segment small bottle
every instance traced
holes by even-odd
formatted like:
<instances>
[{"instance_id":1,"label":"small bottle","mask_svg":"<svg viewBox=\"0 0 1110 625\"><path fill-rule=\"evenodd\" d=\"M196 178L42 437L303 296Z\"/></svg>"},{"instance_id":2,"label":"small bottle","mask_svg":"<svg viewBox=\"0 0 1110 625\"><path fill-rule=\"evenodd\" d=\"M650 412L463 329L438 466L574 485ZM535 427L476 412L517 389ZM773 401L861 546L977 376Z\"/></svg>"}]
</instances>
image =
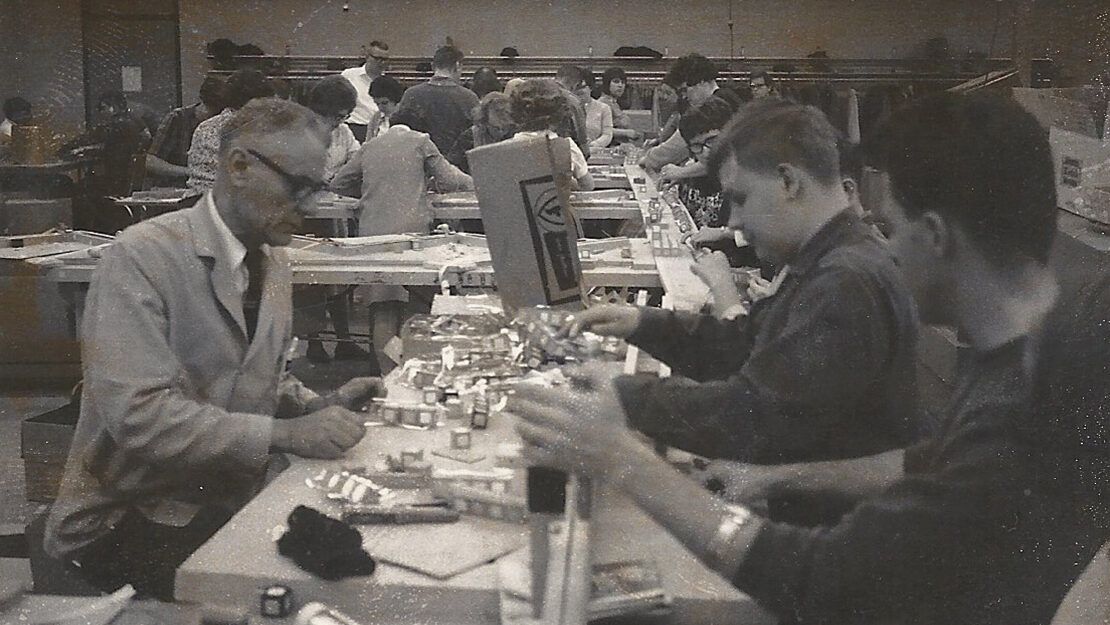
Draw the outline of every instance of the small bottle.
<instances>
[{"instance_id":1,"label":"small bottle","mask_svg":"<svg viewBox=\"0 0 1110 625\"><path fill-rule=\"evenodd\" d=\"M360 625L358 622L340 612L321 603L315 602L311 602L302 607L298 613L293 625Z\"/></svg>"}]
</instances>

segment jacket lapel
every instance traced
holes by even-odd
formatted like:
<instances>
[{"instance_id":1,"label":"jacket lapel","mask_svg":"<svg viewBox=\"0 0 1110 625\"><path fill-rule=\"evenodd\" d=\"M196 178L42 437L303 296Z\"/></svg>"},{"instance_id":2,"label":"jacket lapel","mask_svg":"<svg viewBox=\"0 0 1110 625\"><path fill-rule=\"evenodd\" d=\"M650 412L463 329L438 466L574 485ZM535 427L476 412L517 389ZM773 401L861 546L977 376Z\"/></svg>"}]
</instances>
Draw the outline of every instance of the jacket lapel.
<instances>
[{"instance_id":1,"label":"jacket lapel","mask_svg":"<svg viewBox=\"0 0 1110 625\"><path fill-rule=\"evenodd\" d=\"M235 322L244 341L247 337L245 320L242 309L242 297L237 293L226 259L222 263L222 246L219 239L220 235L211 216L211 193L209 192L190 210L189 219L193 232L195 249L199 257L210 259L210 280L216 299Z\"/></svg>"}]
</instances>

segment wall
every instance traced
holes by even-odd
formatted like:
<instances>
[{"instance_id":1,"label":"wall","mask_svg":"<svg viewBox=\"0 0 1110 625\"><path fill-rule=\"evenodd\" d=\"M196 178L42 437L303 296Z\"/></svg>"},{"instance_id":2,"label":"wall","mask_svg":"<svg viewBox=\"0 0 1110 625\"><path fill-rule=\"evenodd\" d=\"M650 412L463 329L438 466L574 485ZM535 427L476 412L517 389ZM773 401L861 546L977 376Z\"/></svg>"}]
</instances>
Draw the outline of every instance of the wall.
<instances>
[{"instance_id":1,"label":"wall","mask_svg":"<svg viewBox=\"0 0 1110 625\"><path fill-rule=\"evenodd\" d=\"M619 45L646 45L673 55L696 51L713 56L729 56L728 0L553 0L545 2L511 0L349 0L349 11L342 11L343 0L243 0L239 3L216 0L180 0L183 94L187 101L193 97L208 66L203 48L207 42L225 36L241 44L253 42L270 54L359 55L361 46L374 38L386 39L395 55L429 55L449 35L469 55L496 55L503 46L513 45L524 55L585 56L591 46L595 55L610 55ZM986 51L995 17L995 3L981 0L934 0L929 2L896 0L735 0L735 53L753 56L803 56L819 47L838 57L901 57L920 52L920 43L936 35L948 37L953 54L963 55L969 48ZM997 55L1008 53L1009 27L1004 18L996 46Z\"/></svg>"},{"instance_id":2,"label":"wall","mask_svg":"<svg viewBox=\"0 0 1110 625\"><path fill-rule=\"evenodd\" d=\"M19 95L31 101L38 115L48 116L50 124L59 132L70 133L82 127L84 120L84 99L80 0L0 0L0 100Z\"/></svg>"}]
</instances>

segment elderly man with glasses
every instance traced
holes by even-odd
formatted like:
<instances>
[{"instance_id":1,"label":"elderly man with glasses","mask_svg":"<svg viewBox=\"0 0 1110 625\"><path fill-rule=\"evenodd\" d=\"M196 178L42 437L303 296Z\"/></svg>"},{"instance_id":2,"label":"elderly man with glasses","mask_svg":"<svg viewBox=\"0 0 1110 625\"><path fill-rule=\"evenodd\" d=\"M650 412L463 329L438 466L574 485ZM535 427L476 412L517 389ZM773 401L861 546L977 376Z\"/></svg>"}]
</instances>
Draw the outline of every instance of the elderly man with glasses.
<instances>
[{"instance_id":1,"label":"elderly man with glasses","mask_svg":"<svg viewBox=\"0 0 1110 625\"><path fill-rule=\"evenodd\" d=\"M83 330L84 386L79 420L60 492L47 521L45 548L96 587L108 591L130 582L141 595L171 600L175 569L261 487L272 452L336 459L363 437L362 419L353 411L380 390L378 379L356 378L328 396L315 395L284 371L291 340L291 268L284 250L321 187L329 128L310 110L288 101L268 98L252 100L231 116L221 130L215 187L195 206L129 227L103 254L87 299Z\"/></svg>"}]
</instances>

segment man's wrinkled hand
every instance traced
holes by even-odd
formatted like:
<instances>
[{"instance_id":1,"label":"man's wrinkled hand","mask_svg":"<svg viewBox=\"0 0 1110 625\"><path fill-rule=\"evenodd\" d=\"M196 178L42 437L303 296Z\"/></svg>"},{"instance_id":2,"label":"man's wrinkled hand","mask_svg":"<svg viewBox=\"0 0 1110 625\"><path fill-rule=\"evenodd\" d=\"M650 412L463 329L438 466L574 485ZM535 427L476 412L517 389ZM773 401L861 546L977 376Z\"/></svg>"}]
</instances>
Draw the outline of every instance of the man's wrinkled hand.
<instances>
[{"instance_id":1,"label":"man's wrinkled hand","mask_svg":"<svg viewBox=\"0 0 1110 625\"><path fill-rule=\"evenodd\" d=\"M276 419L273 425L271 450L290 453L306 458L336 459L360 441L365 433L362 416L340 406L330 406L300 417L291 419Z\"/></svg>"}]
</instances>

